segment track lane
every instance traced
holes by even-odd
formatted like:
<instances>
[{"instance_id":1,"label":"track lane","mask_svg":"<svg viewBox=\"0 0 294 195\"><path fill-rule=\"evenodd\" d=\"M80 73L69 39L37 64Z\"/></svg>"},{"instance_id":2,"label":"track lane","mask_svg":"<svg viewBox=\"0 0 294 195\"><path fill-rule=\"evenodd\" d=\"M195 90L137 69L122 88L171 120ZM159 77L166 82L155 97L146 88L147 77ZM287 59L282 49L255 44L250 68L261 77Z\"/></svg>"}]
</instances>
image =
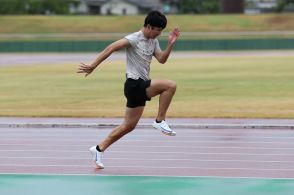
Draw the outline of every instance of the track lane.
<instances>
[{"instance_id":1,"label":"track lane","mask_svg":"<svg viewBox=\"0 0 294 195\"><path fill-rule=\"evenodd\" d=\"M106 166L104 170L96 169L87 148L105 137L112 130L108 128L97 129L89 128L48 128L44 129L32 128L0 128L0 173L50 174L74 174L107 175L188 176L243 177L266 178L294 178L294 146L293 142L294 136L294 131L289 129L281 130L272 130L256 129L252 130L244 129L175 129L179 134L175 137L164 136L151 128L138 128L134 131L112 146L104 154L103 159Z\"/></svg>"}]
</instances>

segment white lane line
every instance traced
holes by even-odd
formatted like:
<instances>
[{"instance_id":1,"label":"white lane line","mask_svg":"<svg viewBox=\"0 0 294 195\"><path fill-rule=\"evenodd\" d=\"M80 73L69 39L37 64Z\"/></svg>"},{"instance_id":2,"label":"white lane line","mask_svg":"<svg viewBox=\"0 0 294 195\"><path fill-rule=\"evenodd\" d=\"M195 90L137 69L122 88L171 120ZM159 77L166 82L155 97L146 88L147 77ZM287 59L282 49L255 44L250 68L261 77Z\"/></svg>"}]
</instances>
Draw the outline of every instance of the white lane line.
<instances>
[{"instance_id":1,"label":"white lane line","mask_svg":"<svg viewBox=\"0 0 294 195\"><path fill-rule=\"evenodd\" d=\"M243 162L250 163L263 163L261 164L268 163L276 163L280 164L281 163L285 164L289 163L292 165L293 161L282 161L276 160L272 161L272 160L267 161L263 160L237 160L231 159L233 160L212 159L177 159L165 158L167 159L161 158L146 159L144 158L113 158L105 157L107 158L103 158L103 160L115 160L113 161L121 160L125 160L130 161L128 160L137 161L163 161L179 161L198 162L221 162L232 163L236 162L245 163ZM91 157L87 158L83 158L79 157L78 158L70 157L42 157L29 156L25 157L0 157L0 159L15 159L17 160L22 159L51 160L86 160L90 162L92 161L92 158Z\"/></svg>"},{"instance_id":2,"label":"white lane line","mask_svg":"<svg viewBox=\"0 0 294 195\"><path fill-rule=\"evenodd\" d=\"M224 123L216 124L202 124L188 123L184 124L182 123L179 124L175 123L171 123L170 126L175 129L186 129L184 128L197 129L239 129L294 129L293 125L289 124L222 124ZM0 123L0 128L72 128L113 128L121 124L121 123L116 124L110 123L105 124L93 123L18 123L14 124L6 123ZM146 124L140 124L142 123L138 124L136 128L139 129L143 129L150 128L151 124L150 123Z\"/></svg>"},{"instance_id":3,"label":"white lane line","mask_svg":"<svg viewBox=\"0 0 294 195\"><path fill-rule=\"evenodd\" d=\"M213 167L189 166L184 167L170 166L107 166L107 168L119 168L138 169L138 168L145 169L157 169L155 170L164 169L199 169L203 171L204 170L239 170L248 171L285 171L289 172L290 171L294 171L294 169L290 168L292 169L281 168L273 169L267 168L269 169L261 168L263 169L257 168L241 168L243 167L235 168L225 168ZM10 163L12 164L0 164L0 167L15 167L13 168L20 167L27 167L25 168L32 167L47 167L45 168L52 167L50 168L55 167L57 168L62 167L63 169L66 168L93 168L93 166L87 165L54 165L50 164L28 165L22 165L16 164Z\"/></svg>"},{"instance_id":4,"label":"white lane line","mask_svg":"<svg viewBox=\"0 0 294 195\"><path fill-rule=\"evenodd\" d=\"M181 135L177 135L177 138L218 138L222 139L226 138L233 139L293 139L294 141L294 135L292 136L287 135L283 136L259 136L257 137L253 135L247 134L242 135L234 134L229 135ZM57 135L49 134L45 134L41 133L37 134L31 134L25 133L21 132L23 133L7 134L0 134L3 140L5 137L6 139L23 138L21 139L28 138L61 138L59 139L68 138L84 138L103 137L100 135L84 135L86 134L80 135L76 135L70 134L72 135L55 134ZM159 138L161 134L153 135L148 134L144 135L138 135L132 134L134 135L128 135L128 138Z\"/></svg>"},{"instance_id":5,"label":"white lane line","mask_svg":"<svg viewBox=\"0 0 294 195\"><path fill-rule=\"evenodd\" d=\"M166 145L168 146L162 145L152 145L145 146L147 145L141 145L135 144L131 146L136 146L136 149L145 148L157 148L155 149L162 148L176 148L203 149L241 149L248 150L246 149L263 150L294 150L294 147L265 147L251 146L253 147L247 146L239 146L241 147L235 146L193 146L195 145L189 146L181 146ZM74 145L68 144L56 144L54 143L50 145L51 144L46 144L42 145L38 144L13 144L15 143L1 144L0 142L0 146L21 146L21 148L27 147L27 146L35 148L50 147L54 146L55 147L68 147L72 149L73 150L75 150L75 148L83 148L87 149L91 146L89 145L84 145L72 144ZM131 144L125 145L117 143L114 147L119 148L129 148ZM130 152L133 149L129 149ZM43 152L43 149L39 149L42 150ZM5 149L2 150L5 151ZM23 149L26 150L28 149Z\"/></svg>"},{"instance_id":6,"label":"white lane line","mask_svg":"<svg viewBox=\"0 0 294 195\"><path fill-rule=\"evenodd\" d=\"M282 135L284 134L289 135L293 135L294 131L285 129L286 130L273 130L255 129L249 130L243 129L225 130L227 129L218 130L204 129L206 130L192 129L175 129L173 130L178 130L180 134L248 134L259 135L257 134L268 135L272 134L275 135ZM47 133L52 134L50 133L63 134L73 133L76 134L95 134L104 133L108 134L113 129L69 129L63 130L65 129L60 129L56 130L55 128L53 129L37 129L39 128L34 129L28 128L29 129L22 128L21 130L17 129L6 129L0 128L0 134L3 133L36 133ZM151 129L143 129L133 130L135 131L131 134L137 133L144 134L157 133L159 132L155 130L150 128Z\"/></svg>"},{"instance_id":7,"label":"white lane line","mask_svg":"<svg viewBox=\"0 0 294 195\"><path fill-rule=\"evenodd\" d=\"M49 147L47 146L53 147L51 146L58 147L82 147L89 148L90 146L90 145L74 144L54 144L56 143L49 144L45 144L41 145L38 143L34 144L30 144L26 143L27 144L10 143L4 143L6 144L1 143L0 146L20 146L24 147L29 146L33 146L34 148L37 147Z\"/></svg>"},{"instance_id":8,"label":"white lane line","mask_svg":"<svg viewBox=\"0 0 294 195\"><path fill-rule=\"evenodd\" d=\"M264 134L286 134L284 133L292 134L294 133L292 129L278 129L280 130L272 129L246 129L242 128L228 129L204 129L190 128L192 129L184 128L173 128L174 130L178 130L179 132L188 133L229 133L243 133ZM82 132L93 133L101 132L105 133L109 132L114 128L59 128L6 128L0 127L0 133L4 132L8 133L15 132L45 132L52 133L52 132L56 133L60 132L65 133L71 132L78 133L84 133ZM140 133L147 133L154 132L158 131L151 127L150 125L150 128L139 128L134 130L133 132Z\"/></svg>"},{"instance_id":9,"label":"white lane line","mask_svg":"<svg viewBox=\"0 0 294 195\"><path fill-rule=\"evenodd\" d=\"M191 162L189 161L196 162L225 162L227 163L232 162L236 162L259 163L291 163L292 165L293 161L273 161L255 160L230 160L212 159L174 159L166 158L168 159L158 158L150 159L140 158L132 159L132 160L145 161L186 161ZM105 160L131 160L128 158L105 158Z\"/></svg>"},{"instance_id":10,"label":"white lane line","mask_svg":"<svg viewBox=\"0 0 294 195\"><path fill-rule=\"evenodd\" d=\"M93 159L89 156L88 158L76 157L50 157L46 156L44 157L28 156L21 157L19 156L9 157L1 156L0 159L41 159L56 160L91 160ZM102 158L105 159L107 158Z\"/></svg>"},{"instance_id":11,"label":"white lane line","mask_svg":"<svg viewBox=\"0 0 294 195\"><path fill-rule=\"evenodd\" d=\"M265 141L245 141L225 140L212 140L208 141L204 140L191 140L193 141L187 140L165 140L167 139L159 140L135 140L124 138L118 142L127 142L127 143L131 142L135 142L151 144L156 143L164 143L162 142L169 143L203 143L222 144L270 144L279 144L290 145L294 145L294 142L285 142ZM0 137L0 141L17 141L30 142L34 141L43 142L55 142L53 143L60 142L64 143L69 142L74 142L76 143L81 142L85 143L86 141L89 142L97 142L97 139L77 140L76 139L70 140L61 140L63 139L58 140L54 139L55 140L49 139L25 139L21 138L17 139L7 139L3 138L2 140ZM172 138L175 139L177 138Z\"/></svg>"},{"instance_id":12,"label":"white lane line","mask_svg":"<svg viewBox=\"0 0 294 195\"><path fill-rule=\"evenodd\" d=\"M294 153L272 153L268 154L262 153L251 153L231 152L187 152L167 151L133 151L117 150L113 150L108 152L108 154L118 153L119 154L130 154L128 155L135 154L143 154L141 155L148 154L171 154L182 155L180 154L187 155L232 155L251 156L257 156L255 155L262 156L294 156ZM86 150L38 150L0 150L0 152L19 152L23 153L30 152L37 152L43 154L45 153L43 152L65 153L69 154L82 153L90 153ZM6 154L2 154L3 157Z\"/></svg>"},{"instance_id":13,"label":"white lane line","mask_svg":"<svg viewBox=\"0 0 294 195\"><path fill-rule=\"evenodd\" d=\"M256 176L248 177L250 176L245 177L235 176L224 176L204 175L206 174L200 175L191 176L183 175L163 175L157 174L159 175L149 174L144 175L140 174L137 175L133 174L125 175L119 174L115 175L100 173L96 172L91 174L81 173L48 173L44 172L40 173L28 172L21 172L17 173L0 173L0 176L12 175L33 176L77 176L98 177L147 177L152 177L161 178L159 177L166 178L192 178L199 179L197 178L222 179L252 179L273 180L286 180L291 181L294 179L294 175L293 177L273 177L267 176L269 177L259 176L261 177Z\"/></svg>"},{"instance_id":14,"label":"white lane line","mask_svg":"<svg viewBox=\"0 0 294 195\"><path fill-rule=\"evenodd\" d=\"M124 151L109 151L109 153L117 153L122 154L120 153L133 154L177 154L194 155L236 155L249 156L253 155L264 156L285 156L283 155L290 156L294 156L294 152L293 154L284 153L286 154L278 153L273 153L269 154L261 153L251 153L229 152L218 152L220 153L214 152L174 152L176 151L171 152L167 151L157 152L152 151L152 152L147 151L141 152L143 151L136 152L138 151L126 151L122 150Z\"/></svg>"}]
</instances>

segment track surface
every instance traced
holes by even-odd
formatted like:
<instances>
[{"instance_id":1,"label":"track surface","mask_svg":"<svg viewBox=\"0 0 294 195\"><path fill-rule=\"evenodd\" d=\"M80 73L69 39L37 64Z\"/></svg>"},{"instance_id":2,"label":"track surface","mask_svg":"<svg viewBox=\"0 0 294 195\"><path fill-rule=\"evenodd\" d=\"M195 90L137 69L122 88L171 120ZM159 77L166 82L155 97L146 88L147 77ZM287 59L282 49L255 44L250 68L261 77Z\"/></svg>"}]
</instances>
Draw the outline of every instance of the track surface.
<instances>
[{"instance_id":1,"label":"track surface","mask_svg":"<svg viewBox=\"0 0 294 195\"><path fill-rule=\"evenodd\" d=\"M179 134L174 137L165 136L151 128L138 128L113 145L104 154L103 159L107 169L101 170L95 168L88 151L89 147L98 143L110 132L110 128L40 128L0 128L0 173L58 174L128 175L161 176L202 176L235 177L282 178L294 178L294 131L290 129L269 130L259 129L175 129Z\"/></svg>"},{"instance_id":2,"label":"track surface","mask_svg":"<svg viewBox=\"0 0 294 195\"><path fill-rule=\"evenodd\" d=\"M27 118L0 118L0 194L27 195L47 195L81 194L85 195L102 194L113 195L146 194L181 194L192 195L197 194L216 195L234 194L247 195L268 195L272 194L287 195L293 195L294 177L294 133L292 120L258 120L222 119L218 120L210 119L173 119L172 124L191 124L184 128L174 127L178 134L174 137L166 136L146 125L151 123L152 119L143 119L140 123L139 127L109 148L104 154L103 159L106 166L104 170L96 169L88 151L89 147L98 143L111 131L111 127L87 128L56 128L63 123L72 124L93 124L98 119L61 119L53 118L49 119ZM209 126L220 123L231 128L216 129L191 128L195 123ZM233 128L229 124L251 126L250 124L264 125L270 129L256 129ZM99 119L100 122L115 125L120 123L122 119ZM24 128L7 127L7 124L18 124ZM46 124L46 128L40 128L40 124ZM278 129L271 128L277 124ZM55 128L49 128L51 123Z\"/></svg>"}]
</instances>

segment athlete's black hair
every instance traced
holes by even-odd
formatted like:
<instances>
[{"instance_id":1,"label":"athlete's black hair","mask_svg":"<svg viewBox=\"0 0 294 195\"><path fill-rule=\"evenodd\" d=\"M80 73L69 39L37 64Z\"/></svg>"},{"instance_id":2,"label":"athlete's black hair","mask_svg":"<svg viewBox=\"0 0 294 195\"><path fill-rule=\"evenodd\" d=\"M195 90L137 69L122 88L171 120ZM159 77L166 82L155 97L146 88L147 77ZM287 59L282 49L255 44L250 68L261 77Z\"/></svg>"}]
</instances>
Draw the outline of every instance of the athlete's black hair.
<instances>
[{"instance_id":1,"label":"athlete's black hair","mask_svg":"<svg viewBox=\"0 0 294 195\"><path fill-rule=\"evenodd\" d=\"M167 24L167 20L165 16L161 12L157 11L153 11L149 12L145 19L144 23L144 27L146 27L148 24L153 27L159 27L163 29L165 28Z\"/></svg>"}]
</instances>

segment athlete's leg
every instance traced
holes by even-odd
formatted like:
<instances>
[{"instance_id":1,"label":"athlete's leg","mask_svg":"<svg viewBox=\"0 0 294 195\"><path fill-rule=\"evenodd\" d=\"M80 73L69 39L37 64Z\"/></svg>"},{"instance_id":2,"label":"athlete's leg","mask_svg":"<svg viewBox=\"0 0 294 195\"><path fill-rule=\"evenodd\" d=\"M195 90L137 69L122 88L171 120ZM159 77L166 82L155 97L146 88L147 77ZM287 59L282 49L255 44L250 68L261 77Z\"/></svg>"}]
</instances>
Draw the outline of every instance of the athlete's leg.
<instances>
[{"instance_id":1,"label":"athlete's leg","mask_svg":"<svg viewBox=\"0 0 294 195\"><path fill-rule=\"evenodd\" d=\"M146 91L148 97L153 97L157 95L160 95L159 100L159 105L158 114L156 119L160 121L163 120L165 120L167 110L176 91L176 85L175 81L164 79L152 79L151 82L150 87L147 88Z\"/></svg>"},{"instance_id":2,"label":"athlete's leg","mask_svg":"<svg viewBox=\"0 0 294 195\"><path fill-rule=\"evenodd\" d=\"M132 131L136 126L138 122L141 117L144 110L144 106L138 106L140 107L132 108L126 108L124 120L122 124L114 129L112 131L103 142L99 144L99 147L101 151L105 151L109 146L118 140L126 134Z\"/></svg>"}]
</instances>

